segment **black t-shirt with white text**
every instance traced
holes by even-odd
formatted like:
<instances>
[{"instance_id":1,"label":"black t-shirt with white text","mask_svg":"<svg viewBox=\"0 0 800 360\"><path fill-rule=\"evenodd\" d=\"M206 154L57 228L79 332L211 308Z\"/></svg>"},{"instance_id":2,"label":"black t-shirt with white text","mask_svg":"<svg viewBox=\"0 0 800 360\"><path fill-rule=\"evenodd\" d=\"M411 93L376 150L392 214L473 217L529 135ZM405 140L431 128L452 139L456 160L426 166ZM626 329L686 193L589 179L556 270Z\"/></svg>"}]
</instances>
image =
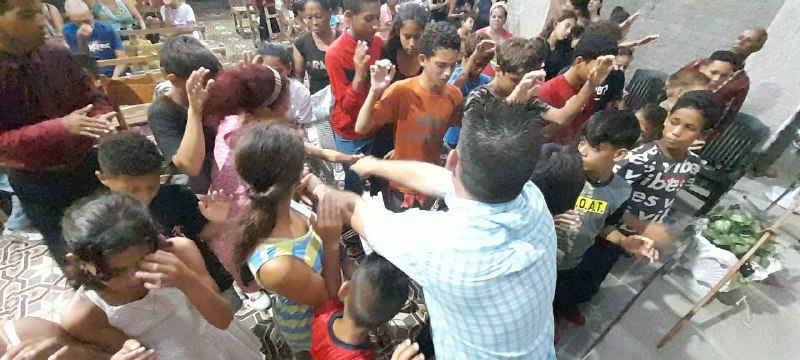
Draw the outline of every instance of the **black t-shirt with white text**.
<instances>
[{"instance_id":1,"label":"black t-shirt with white text","mask_svg":"<svg viewBox=\"0 0 800 360\"><path fill-rule=\"evenodd\" d=\"M617 163L614 168L614 172L631 184L632 190L631 197L628 201L628 212L636 216L641 220L656 222L662 222L666 218L678 192L695 181L695 177L701 168L702 160L691 151L685 159L678 161L671 158L660 150L654 141L643 144L629 152L625 159Z\"/></svg>"}]
</instances>

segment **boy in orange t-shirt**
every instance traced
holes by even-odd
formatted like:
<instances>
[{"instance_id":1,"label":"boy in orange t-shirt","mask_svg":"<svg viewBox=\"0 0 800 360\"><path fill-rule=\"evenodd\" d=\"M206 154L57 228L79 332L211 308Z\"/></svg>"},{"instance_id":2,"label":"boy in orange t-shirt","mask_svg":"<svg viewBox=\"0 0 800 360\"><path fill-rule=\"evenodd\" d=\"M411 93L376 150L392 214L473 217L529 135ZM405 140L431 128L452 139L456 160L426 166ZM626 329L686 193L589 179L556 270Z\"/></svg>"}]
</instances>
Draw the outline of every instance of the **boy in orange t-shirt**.
<instances>
[{"instance_id":1,"label":"boy in orange t-shirt","mask_svg":"<svg viewBox=\"0 0 800 360\"><path fill-rule=\"evenodd\" d=\"M359 134L366 134L386 124L396 124L394 159L422 161L441 166L441 153L443 145L443 137L449 127L460 126L463 113L463 96L458 88L447 83L459 58L461 41L454 26L444 21L428 25L421 38L419 60L423 68L421 75L389 85L396 69L384 59L371 67L371 88L364 105L360 110L355 128ZM400 212L410 208L430 209L435 200L394 184L390 184L389 188L383 189L384 205L391 211Z\"/></svg>"}]
</instances>

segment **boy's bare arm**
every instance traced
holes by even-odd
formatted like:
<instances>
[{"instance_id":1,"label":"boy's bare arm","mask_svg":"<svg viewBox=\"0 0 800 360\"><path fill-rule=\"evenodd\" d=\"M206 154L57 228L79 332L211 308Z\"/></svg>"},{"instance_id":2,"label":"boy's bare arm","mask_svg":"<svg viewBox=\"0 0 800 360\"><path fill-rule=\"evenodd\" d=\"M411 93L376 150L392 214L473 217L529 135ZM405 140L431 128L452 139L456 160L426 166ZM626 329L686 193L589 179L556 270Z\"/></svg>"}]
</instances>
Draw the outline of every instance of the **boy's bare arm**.
<instances>
[{"instance_id":1,"label":"boy's bare arm","mask_svg":"<svg viewBox=\"0 0 800 360\"><path fill-rule=\"evenodd\" d=\"M381 60L370 68L371 76L371 87L364 104L359 111L355 127L356 132L363 135L369 133L375 125L375 118L381 116L376 116L373 111L376 103L380 100L383 93L389 86L395 74L395 67L387 60Z\"/></svg>"},{"instance_id":2,"label":"boy's bare arm","mask_svg":"<svg viewBox=\"0 0 800 360\"><path fill-rule=\"evenodd\" d=\"M377 176L399 184L424 194L432 196L440 196L444 190L440 180L450 178L450 172L442 167L422 162L412 161L390 160L382 160L372 157L367 157L360 160L351 166L351 170L357 173L360 177L365 178L371 176Z\"/></svg>"},{"instance_id":3,"label":"boy's bare arm","mask_svg":"<svg viewBox=\"0 0 800 360\"><path fill-rule=\"evenodd\" d=\"M173 164L182 172L190 176L197 176L202 170L205 154L205 139L202 126L202 118L205 102L208 97L208 88L213 84L214 80L209 80L207 84L203 87L203 81L209 73L209 70L201 67L200 69L193 71L186 83L186 89L190 103L188 111L186 129L180 145L172 159Z\"/></svg>"},{"instance_id":4,"label":"boy's bare arm","mask_svg":"<svg viewBox=\"0 0 800 360\"><path fill-rule=\"evenodd\" d=\"M453 85L462 90L466 83L472 70L473 70L475 64L478 60L486 58L495 51L495 43L491 40L482 40L477 46L475 50L464 63L462 70L458 77L454 80Z\"/></svg>"},{"instance_id":5,"label":"boy's bare arm","mask_svg":"<svg viewBox=\"0 0 800 360\"><path fill-rule=\"evenodd\" d=\"M610 55L608 56L602 56L597 58L593 69L589 76L589 78L578 93L567 101L562 109L551 108L543 115L544 119L561 125L565 125L572 121L583 108L587 101L595 94L594 89L605 81L610 71L613 64L614 56Z\"/></svg>"}]
</instances>

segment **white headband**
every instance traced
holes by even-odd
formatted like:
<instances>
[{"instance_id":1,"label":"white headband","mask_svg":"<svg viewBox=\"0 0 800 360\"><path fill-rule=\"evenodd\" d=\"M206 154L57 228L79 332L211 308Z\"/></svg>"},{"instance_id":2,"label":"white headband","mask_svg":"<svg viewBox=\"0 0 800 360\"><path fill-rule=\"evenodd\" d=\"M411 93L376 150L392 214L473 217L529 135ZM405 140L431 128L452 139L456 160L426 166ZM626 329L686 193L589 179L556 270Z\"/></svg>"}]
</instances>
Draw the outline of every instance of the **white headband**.
<instances>
[{"instance_id":1,"label":"white headband","mask_svg":"<svg viewBox=\"0 0 800 360\"><path fill-rule=\"evenodd\" d=\"M275 78L275 82L274 86L273 91L270 96L265 103L267 106L271 106L273 102L277 99L280 94L282 87L282 80L280 75L278 71L271 67L267 66L268 69L272 70Z\"/></svg>"}]
</instances>

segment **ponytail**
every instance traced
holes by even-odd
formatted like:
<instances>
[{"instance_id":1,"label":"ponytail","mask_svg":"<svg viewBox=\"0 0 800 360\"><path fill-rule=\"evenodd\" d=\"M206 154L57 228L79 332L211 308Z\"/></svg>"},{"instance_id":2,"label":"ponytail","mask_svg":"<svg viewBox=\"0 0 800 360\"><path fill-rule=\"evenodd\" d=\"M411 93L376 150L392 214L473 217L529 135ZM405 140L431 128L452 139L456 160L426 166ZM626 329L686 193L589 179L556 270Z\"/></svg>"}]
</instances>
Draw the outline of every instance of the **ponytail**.
<instances>
[{"instance_id":1,"label":"ponytail","mask_svg":"<svg viewBox=\"0 0 800 360\"><path fill-rule=\"evenodd\" d=\"M304 148L302 139L295 130L280 122L269 121L249 124L242 129L242 137L236 141L236 169L243 183L248 189L247 194L251 201L249 214L242 223L242 238L235 248L235 261L240 264L242 280L246 283L250 282L253 275L247 266L247 259L263 239L268 238L275 228L279 204L290 197L300 177L303 168Z\"/></svg>"},{"instance_id":2,"label":"ponytail","mask_svg":"<svg viewBox=\"0 0 800 360\"><path fill-rule=\"evenodd\" d=\"M278 202L283 198L283 192L277 191L277 187L273 186L270 190L265 193L256 193L251 190L247 192L251 202L249 215L242 220L242 240L236 245L235 250L236 262L241 264L241 275L244 283L248 283L253 280L254 275L249 269L247 265L247 259L261 240L269 236L274 229L276 223Z\"/></svg>"}]
</instances>

